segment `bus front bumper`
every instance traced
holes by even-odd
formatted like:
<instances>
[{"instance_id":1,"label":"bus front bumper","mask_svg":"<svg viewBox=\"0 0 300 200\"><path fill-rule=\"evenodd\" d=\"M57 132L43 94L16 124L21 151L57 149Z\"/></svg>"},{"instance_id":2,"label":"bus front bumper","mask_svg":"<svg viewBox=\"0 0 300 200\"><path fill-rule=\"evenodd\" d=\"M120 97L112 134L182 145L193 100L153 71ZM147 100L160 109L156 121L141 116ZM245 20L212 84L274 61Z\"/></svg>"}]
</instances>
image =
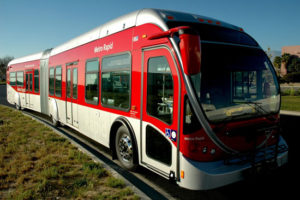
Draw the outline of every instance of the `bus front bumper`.
<instances>
[{"instance_id":1,"label":"bus front bumper","mask_svg":"<svg viewBox=\"0 0 300 200\"><path fill-rule=\"evenodd\" d=\"M245 159L241 156L230 159L217 161L213 162L202 162L194 161L185 157L182 154L180 161L181 170L184 170L184 178L182 178L178 181L178 185L184 188L195 190L205 190L217 188L223 186L245 179L249 174L254 173L262 172L261 168L269 168L271 165L270 156L273 156L273 163L276 167L280 167L288 162L288 147L286 143L282 137L281 137L278 145L279 149L276 154L268 153L266 155L266 150L262 151L258 151L255 156L254 160L250 161ZM277 155L276 162L274 161L275 155ZM273 147L275 148L275 144Z\"/></svg>"}]
</instances>

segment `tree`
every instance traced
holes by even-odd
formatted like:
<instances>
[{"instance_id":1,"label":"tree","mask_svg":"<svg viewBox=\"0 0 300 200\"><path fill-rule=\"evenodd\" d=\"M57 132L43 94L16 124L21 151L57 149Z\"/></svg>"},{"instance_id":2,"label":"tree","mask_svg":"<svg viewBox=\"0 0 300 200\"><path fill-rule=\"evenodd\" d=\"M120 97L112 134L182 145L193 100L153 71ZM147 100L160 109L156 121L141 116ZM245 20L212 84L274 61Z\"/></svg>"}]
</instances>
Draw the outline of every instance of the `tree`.
<instances>
[{"instance_id":1,"label":"tree","mask_svg":"<svg viewBox=\"0 0 300 200\"><path fill-rule=\"evenodd\" d=\"M6 68L9 62L15 58L11 56L5 56L7 57L0 58L0 81L5 80L6 74Z\"/></svg>"},{"instance_id":2,"label":"tree","mask_svg":"<svg viewBox=\"0 0 300 200\"><path fill-rule=\"evenodd\" d=\"M290 73L300 72L300 60L298 56L292 55L291 55L288 62L287 67L287 72Z\"/></svg>"},{"instance_id":3,"label":"tree","mask_svg":"<svg viewBox=\"0 0 300 200\"><path fill-rule=\"evenodd\" d=\"M269 46L266 52L265 50L265 52L269 58L271 60L273 56L271 52L271 48Z\"/></svg>"},{"instance_id":4,"label":"tree","mask_svg":"<svg viewBox=\"0 0 300 200\"><path fill-rule=\"evenodd\" d=\"M273 64L275 68L275 70L278 76L280 73L281 64L282 60L280 56L276 56L274 59Z\"/></svg>"},{"instance_id":5,"label":"tree","mask_svg":"<svg viewBox=\"0 0 300 200\"><path fill-rule=\"evenodd\" d=\"M290 57L291 55L287 53L284 53L281 58L282 65L281 66L281 75L283 76L287 74L287 65L290 59Z\"/></svg>"}]
</instances>

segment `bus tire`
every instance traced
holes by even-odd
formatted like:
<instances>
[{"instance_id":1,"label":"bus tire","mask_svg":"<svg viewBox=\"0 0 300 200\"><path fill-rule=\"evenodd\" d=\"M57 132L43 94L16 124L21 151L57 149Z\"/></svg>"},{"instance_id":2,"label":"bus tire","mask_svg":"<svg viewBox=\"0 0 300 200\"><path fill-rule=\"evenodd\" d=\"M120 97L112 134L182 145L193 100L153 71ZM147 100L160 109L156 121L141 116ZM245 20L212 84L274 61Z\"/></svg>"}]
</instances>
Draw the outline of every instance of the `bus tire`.
<instances>
[{"instance_id":1,"label":"bus tire","mask_svg":"<svg viewBox=\"0 0 300 200\"><path fill-rule=\"evenodd\" d=\"M120 126L117 131L115 139L115 147L116 155L121 164L125 169L133 171L134 170L137 168L136 159L137 161L136 154L136 147L135 149L133 138L126 127L124 126Z\"/></svg>"}]
</instances>

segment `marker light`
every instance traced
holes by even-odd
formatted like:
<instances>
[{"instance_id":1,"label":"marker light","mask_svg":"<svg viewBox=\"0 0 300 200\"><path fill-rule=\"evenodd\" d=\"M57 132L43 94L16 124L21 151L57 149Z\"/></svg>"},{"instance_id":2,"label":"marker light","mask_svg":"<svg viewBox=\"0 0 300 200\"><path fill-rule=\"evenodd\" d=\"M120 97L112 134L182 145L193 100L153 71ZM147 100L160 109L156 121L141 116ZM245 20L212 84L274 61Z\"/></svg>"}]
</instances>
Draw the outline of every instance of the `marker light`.
<instances>
[{"instance_id":1,"label":"marker light","mask_svg":"<svg viewBox=\"0 0 300 200\"><path fill-rule=\"evenodd\" d=\"M184 179L184 170L181 170L180 175L181 178Z\"/></svg>"}]
</instances>

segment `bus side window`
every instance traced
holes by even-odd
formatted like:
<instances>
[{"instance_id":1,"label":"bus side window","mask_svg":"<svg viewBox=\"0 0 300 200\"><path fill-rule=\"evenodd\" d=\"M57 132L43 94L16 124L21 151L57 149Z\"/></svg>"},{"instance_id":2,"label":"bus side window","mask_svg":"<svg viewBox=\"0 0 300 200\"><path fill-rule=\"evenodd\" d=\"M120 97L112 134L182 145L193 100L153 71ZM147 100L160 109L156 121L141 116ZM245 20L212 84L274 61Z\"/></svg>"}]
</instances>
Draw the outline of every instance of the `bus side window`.
<instances>
[{"instance_id":1,"label":"bus side window","mask_svg":"<svg viewBox=\"0 0 300 200\"><path fill-rule=\"evenodd\" d=\"M24 85L24 72L23 71L19 71L18 73L17 71L17 86L23 87Z\"/></svg>"},{"instance_id":2,"label":"bus side window","mask_svg":"<svg viewBox=\"0 0 300 200\"><path fill-rule=\"evenodd\" d=\"M16 84L16 73L14 72L10 72L10 84L11 86L15 86Z\"/></svg>"},{"instance_id":3,"label":"bus side window","mask_svg":"<svg viewBox=\"0 0 300 200\"><path fill-rule=\"evenodd\" d=\"M122 110L126 110L130 108L130 88L131 66L131 56L128 52L123 54L115 55L105 57L102 59L101 76L101 102L103 106L111 107L117 109Z\"/></svg>"},{"instance_id":4,"label":"bus side window","mask_svg":"<svg viewBox=\"0 0 300 200\"><path fill-rule=\"evenodd\" d=\"M54 94L54 67L51 67L49 71L49 93L52 97Z\"/></svg>"},{"instance_id":5,"label":"bus side window","mask_svg":"<svg viewBox=\"0 0 300 200\"><path fill-rule=\"evenodd\" d=\"M86 62L85 82L85 98L86 102L91 104L98 105L99 89L99 63L98 59L91 59Z\"/></svg>"},{"instance_id":6,"label":"bus side window","mask_svg":"<svg viewBox=\"0 0 300 200\"><path fill-rule=\"evenodd\" d=\"M35 70L34 71L34 91L35 93L39 93L39 70L37 69Z\"/></svg>"},{"instance_id":7,"label":"bus side window","mask_svg":"<svg viewBox=\"0 0 300 200\"><path fill-rule=\"evenodd\" d=\"M62 81L62 68L61 66L57 66L55 69L55 96L59 97L63 96L61 95Z\"/></svg>"}]
</instances>

